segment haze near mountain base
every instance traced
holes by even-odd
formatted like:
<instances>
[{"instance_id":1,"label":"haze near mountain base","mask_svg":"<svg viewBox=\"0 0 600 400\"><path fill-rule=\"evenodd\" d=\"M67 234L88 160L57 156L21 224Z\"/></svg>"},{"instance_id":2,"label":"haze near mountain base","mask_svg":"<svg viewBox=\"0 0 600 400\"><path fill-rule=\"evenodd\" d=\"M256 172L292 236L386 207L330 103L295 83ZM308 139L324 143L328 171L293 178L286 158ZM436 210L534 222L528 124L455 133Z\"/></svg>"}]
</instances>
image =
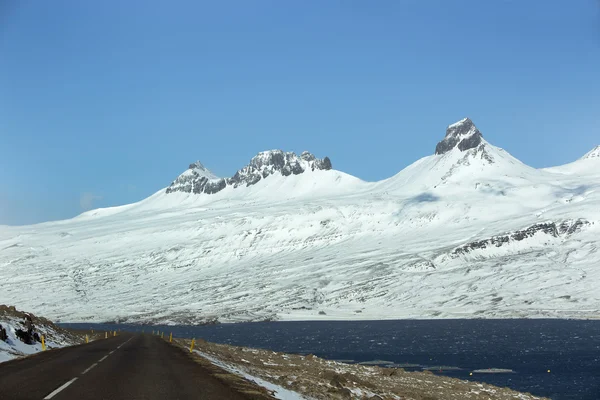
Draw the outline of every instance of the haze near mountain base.
<instances>
[{"instance_id":1,"label":"haze near mountain base","mask_svg":"<svg viewBox=\"0 0 600 400\"><path fill-rule=\"evenodd\" d=\"M389 179L370 183L333 169L329 158L319 159L307 152L298 155L275 150L260 153L231 178L218 178L197 161L165 188L139 203L90 211L70 220L23 227L0 228L0 303L9 302L61 320L184 323L286 319L478 318L539 317L597 318L600 314L599 270L600 160L598 147L570 165L538 170L520 162L504 150L489 144L469 118L450 125L432 155L422 158Z\"/></svg>"}]
</instances>

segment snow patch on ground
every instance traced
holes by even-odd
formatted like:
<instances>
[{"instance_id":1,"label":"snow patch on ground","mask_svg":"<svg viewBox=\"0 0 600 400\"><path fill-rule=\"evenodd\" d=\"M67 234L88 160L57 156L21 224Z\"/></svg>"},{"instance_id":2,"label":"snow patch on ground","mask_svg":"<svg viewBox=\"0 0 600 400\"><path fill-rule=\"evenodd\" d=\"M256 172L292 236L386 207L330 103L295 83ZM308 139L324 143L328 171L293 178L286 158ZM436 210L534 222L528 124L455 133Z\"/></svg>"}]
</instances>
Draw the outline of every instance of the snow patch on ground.
<instances>
[{"instance_id":1,"label":"snow patch on ground","mask_svg":"<svg viewBox=\"0 0 600 400\"><path fill-rule=\"evenodd\" d=\"M194 350L195 353L208 360L215 365L229 372L242 377L257 384L258 385L267 389L272 392L274 397L281 400L306 400L311 398L303 396L296 392L287 389L258 377L252 375L245 371L241 367L226 363L201 351Z\"/></svg>"}]
</instances>

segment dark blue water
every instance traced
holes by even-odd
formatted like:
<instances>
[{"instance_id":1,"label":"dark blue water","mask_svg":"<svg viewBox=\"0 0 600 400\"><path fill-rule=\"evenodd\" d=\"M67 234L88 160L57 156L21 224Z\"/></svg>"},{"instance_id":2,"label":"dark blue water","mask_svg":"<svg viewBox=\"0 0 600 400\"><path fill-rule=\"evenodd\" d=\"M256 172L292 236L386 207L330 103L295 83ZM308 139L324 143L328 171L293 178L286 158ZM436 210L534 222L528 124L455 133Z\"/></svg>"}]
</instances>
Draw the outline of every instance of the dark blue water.
<instances>
[{"instance_id":1,"label":"dark blue water","mask_svg":"<svg viewBox=\"0 0 600 400\"><path fill-rule=\"evenodd\" d=\"M395 321L273 322L210 325L206 326L151 326L103 324L63 324L71 327L104 330L116 329L149 332L154 329L173 333L175 337L201 338L218 343L261 348L290 353L312 354L329 359L362 361L385 360L401 364L419 364L421 369L440 365L463 368L458 371L433 372L459 378L481 381L559 400L600 400L600 321L547 320L400 320ZM469 374L473 369L502 368L514 370L511 374Z\"/></svg>"}]
</instances>

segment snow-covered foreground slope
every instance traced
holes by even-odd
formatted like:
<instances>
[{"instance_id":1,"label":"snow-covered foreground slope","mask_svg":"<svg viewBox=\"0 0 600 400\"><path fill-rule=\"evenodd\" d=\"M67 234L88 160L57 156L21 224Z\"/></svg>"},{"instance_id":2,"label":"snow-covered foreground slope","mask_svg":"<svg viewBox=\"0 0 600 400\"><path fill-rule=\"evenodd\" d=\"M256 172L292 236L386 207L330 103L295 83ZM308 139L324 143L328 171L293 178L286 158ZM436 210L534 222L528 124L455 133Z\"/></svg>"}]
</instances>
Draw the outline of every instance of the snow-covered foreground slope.
<instances>
[{"instance_id":1,"label":"snow-covered foreground slope","mask_svg":"<svg viewBox=\"0 0 600 400\"><path fill-rule=\"evenodd\" d=\"M24 317L29 316L33 318L33 326L32 331L38 334L39 338L43 335L48 349L57 348L82 343L82 338L74 334L63 329L58 328L49 321L18 311L13 307L7 307L0 304L0 328L5 332L7 337L3 338L0 334L0 362L6 361L16 358L36 353L42 351L42 346L40 342L36 340L29 344L22 341L17 335L18 330L27 330L26 323Z\"/></svg>"},{"instance_id":2,"label":"snow-covered foreground slope","mask_svg":"<svg viewBox=\"0 0 600 400\"><path fill-rule=\"evenodd\" d=\"M89 212L71 220L29 226L0 228L0 301L38 310L45 315L62 321L109 320L190 322L277 319L344 319L486 317L559 317L592 318L600 316L600 224L600 157L587 157L566 166L540 170L525 165L505 151L487 143L468 119L452 125L433 155L421 159L386 181L369 183L332 169L330 163L306 153L299 157L291 153L263 152L231 179L217 178L202 166L201 174L185 173L173 185L136 204Z\"/></svg>"}]
</instances>

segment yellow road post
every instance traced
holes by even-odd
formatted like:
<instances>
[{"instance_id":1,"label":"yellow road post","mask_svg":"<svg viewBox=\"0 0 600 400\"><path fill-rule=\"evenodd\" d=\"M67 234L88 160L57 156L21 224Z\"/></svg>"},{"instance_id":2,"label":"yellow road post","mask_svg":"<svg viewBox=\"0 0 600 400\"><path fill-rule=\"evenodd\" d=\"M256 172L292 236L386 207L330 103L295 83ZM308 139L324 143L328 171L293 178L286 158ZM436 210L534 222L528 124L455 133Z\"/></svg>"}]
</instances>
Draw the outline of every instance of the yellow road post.
<instances>
[{"instance_id":1,"label":"yellow road post","mask_svg":"<svg viewBox=\"0 0 600 400\"><path fill-rule=\"evenodd\" d=\"M86 333L85 340L86 344L89 343L89 337Z\"/></svg>"},{"instance_id":2,"label":"yellow road post","mask_svg":"<svg viewBox=\"0 0 600 400\"><path fill-rule=\"evenodd\" d=\"M43 335L42 334L41 339L42 351L46 351L46 349L45 336Z\"/></svg>"},{"instance_id":3,"label":"yellow road post","mask_svg":"<svg viewBox=\"0 0 600 400\"><path fill-rule=\"evenodd\" d=\"M190 352L193 352L194 345L195 343L195 339L192 339L190 348Z\"/></svg>"},{"instance_id":4,"label":"yellow road post","mask_svg":"<svg viewBox=\"0 0 600 400\"><path fill-rule=\"evenodd\" d=\"M169 342L172 342L172 333L171 331L169 338Z\"/></svg>"}]
</instances>

